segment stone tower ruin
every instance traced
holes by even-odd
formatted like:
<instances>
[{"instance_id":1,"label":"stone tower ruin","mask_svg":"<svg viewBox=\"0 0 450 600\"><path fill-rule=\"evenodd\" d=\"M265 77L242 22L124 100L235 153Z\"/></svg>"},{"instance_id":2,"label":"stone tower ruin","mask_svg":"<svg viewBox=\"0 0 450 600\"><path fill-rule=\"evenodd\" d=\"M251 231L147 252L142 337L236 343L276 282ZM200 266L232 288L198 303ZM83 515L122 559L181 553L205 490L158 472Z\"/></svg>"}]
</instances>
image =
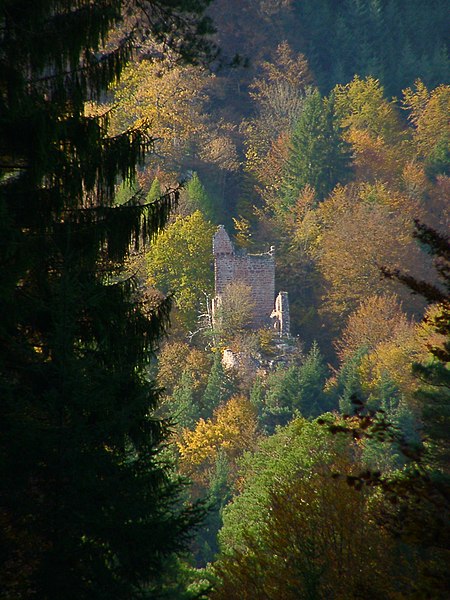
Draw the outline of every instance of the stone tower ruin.
<instances>
[{"instance_id":1,"label":"stone tower ruin","mask_svg":"<svg viewBox=\"0 0 450 600\"><path fill-rule=\"evenodd\" d=\"M239 282L249 286L253 308L253 314L252 327L256 329L270 325L275 327L280 336L289 336L289 311L287 293L282 291L277 298L274 309L275 287L275 259L273 246L268 252L260 254L250 254L243 250L236 250L223 225L220 225L213 238L213 247L215 278L215 297L212 304L213 321L221 302L221 298L229 284Z\"/></svg>"}]
</instances>

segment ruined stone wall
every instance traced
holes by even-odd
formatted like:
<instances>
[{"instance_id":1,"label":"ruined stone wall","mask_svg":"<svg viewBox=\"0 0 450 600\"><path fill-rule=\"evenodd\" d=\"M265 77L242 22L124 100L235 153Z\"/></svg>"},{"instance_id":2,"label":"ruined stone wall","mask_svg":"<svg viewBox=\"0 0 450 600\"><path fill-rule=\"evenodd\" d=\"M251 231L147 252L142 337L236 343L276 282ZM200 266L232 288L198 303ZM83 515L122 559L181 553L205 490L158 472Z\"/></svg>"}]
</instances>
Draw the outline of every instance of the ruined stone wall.
<instances>
[{"instance_id":1,"label":"ruined stone wall","mask_svg":"<svg viewBox=\"0 0 450 600\"><path fill-rule=\"evenodd\" d=\"M234 273L235 280L243 282L251 288L252 301L254 305L254 326L266 326L270 321L270 315L273 308L275 289L275 267L274 256L267 254L265 255L249 255L235 256Z\"/></svg>"},{"instance_id":2,"label":"ruined stone wall","mask_svg":"<svg viewBox=\"0 0 450 600\"><path fill-rule=\"evenodd\" d=\"M275 263L273 250L265 254L248 254L244 251L236 252L230 239L224 228L220 226L214 237L213 244L213 250L215 261L215 285L216 297L220 297L228 285L234 282L240 282L250 286L254 307L254 327L260 327L270 323L270 316L273 310L275 291Z\"/></svg>"},{"instance_id":3,"label":"ruined stone wall","mask_svg":"<svg viewBox=\"0 0 450 600\"><path fill-rule=\"evenodd\" d=\"M270 317L273 319L273 324L280 337L290 337L290 320L288 296L287 292L281 291L278 295L275 301L275 307Z\"/></svg>"}]
</instances>

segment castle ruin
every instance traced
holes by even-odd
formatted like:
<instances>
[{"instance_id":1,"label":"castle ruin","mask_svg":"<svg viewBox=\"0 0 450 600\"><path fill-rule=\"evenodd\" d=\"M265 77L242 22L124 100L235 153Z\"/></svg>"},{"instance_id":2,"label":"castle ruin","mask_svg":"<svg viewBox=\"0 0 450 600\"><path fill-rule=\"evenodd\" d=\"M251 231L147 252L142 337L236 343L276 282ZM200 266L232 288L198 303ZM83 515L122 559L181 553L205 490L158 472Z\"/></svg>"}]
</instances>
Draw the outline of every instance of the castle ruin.
<instances>
[{"instance_id":1,"label":"castle ruin","mask_svg":"<svg viewBox=\"0 0 450 600\"><path fill-rule=\"evenodd\" d=\"M280 337L286 337L290 336L289 323L289 309L287 292L280 292L274 304L275 292L275 259L273 246L268 252L261 254L250 254L243 250L236 250L223 225L220 225L213 238L213 247L215 278L215 297L212 304L213 321L221 302L222 297L228 285L238 282L245 284L250 290L253 311L252 328L257 329L271 325L276 329Z\"/></svg>"}]
</instances>

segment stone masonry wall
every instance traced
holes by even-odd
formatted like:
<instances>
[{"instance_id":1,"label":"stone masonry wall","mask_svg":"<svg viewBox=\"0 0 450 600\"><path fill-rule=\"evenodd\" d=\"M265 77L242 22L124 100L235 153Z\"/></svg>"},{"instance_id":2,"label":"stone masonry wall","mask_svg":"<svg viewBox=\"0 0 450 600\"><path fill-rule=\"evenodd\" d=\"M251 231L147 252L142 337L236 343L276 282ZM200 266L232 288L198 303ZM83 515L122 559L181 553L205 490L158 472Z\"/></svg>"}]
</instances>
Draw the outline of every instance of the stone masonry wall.
<instances>
[{"instance_id":1,"label":"stone masonry wall","mask_svg":"<svg viewBox=\"0 0 450 600\"><path fill-rule=\"evenodd\" d=\"M273 320L273 324L278 333L280 337L290 337L290 322L289 307L288 296L287 292L281 291L278 295L275 301L275 306L274 310L271 315Z\"/></svg>"},{"instance_id":2,"label":"stone masonry wall","mask_svg":"<svg viewBox=\"0 0 450 600\"><path fill-rule=\"evenodd\" d=\"M216 297L220 297L228 284L235 282L242 282L250 287L254 306L254 327L260 327L270 323L270 316L274 308L275 285L275 263L273 250L265 254L252 255L242 251L236 252L230 239L224 228L220 226L214 237L213 244L213 250L215 261L215 285Z\"/></svg>"}]
</instances>

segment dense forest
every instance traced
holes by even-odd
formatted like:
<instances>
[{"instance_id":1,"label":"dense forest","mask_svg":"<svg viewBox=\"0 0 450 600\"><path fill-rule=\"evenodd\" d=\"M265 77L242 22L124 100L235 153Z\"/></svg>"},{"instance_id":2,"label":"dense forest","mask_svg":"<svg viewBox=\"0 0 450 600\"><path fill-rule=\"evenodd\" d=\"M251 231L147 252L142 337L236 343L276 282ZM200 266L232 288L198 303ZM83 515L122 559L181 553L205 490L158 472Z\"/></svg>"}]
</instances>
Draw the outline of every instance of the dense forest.
<instances>
[{"instance_id":1,"label":"dense forest","mask_svg":"<svg viewBox=\"0 0 450 600\"><path fill-rule=\"evenodd\" d=\"M272 600L447 598L450 557L450 295L450 64L448 54L448 5L442 0L132 0L37 0L0 1L0 180L1 274L0 291L1 501L0 584L5 600L127 599ZM274 247L277 289L289 292L291 336L281 338L272 327L253 327L251 290L236 280L222 297L219 317L210 316L214 292L213 235L224 224L238 250L256 255Z\"/></svg>"}]
</instances>

